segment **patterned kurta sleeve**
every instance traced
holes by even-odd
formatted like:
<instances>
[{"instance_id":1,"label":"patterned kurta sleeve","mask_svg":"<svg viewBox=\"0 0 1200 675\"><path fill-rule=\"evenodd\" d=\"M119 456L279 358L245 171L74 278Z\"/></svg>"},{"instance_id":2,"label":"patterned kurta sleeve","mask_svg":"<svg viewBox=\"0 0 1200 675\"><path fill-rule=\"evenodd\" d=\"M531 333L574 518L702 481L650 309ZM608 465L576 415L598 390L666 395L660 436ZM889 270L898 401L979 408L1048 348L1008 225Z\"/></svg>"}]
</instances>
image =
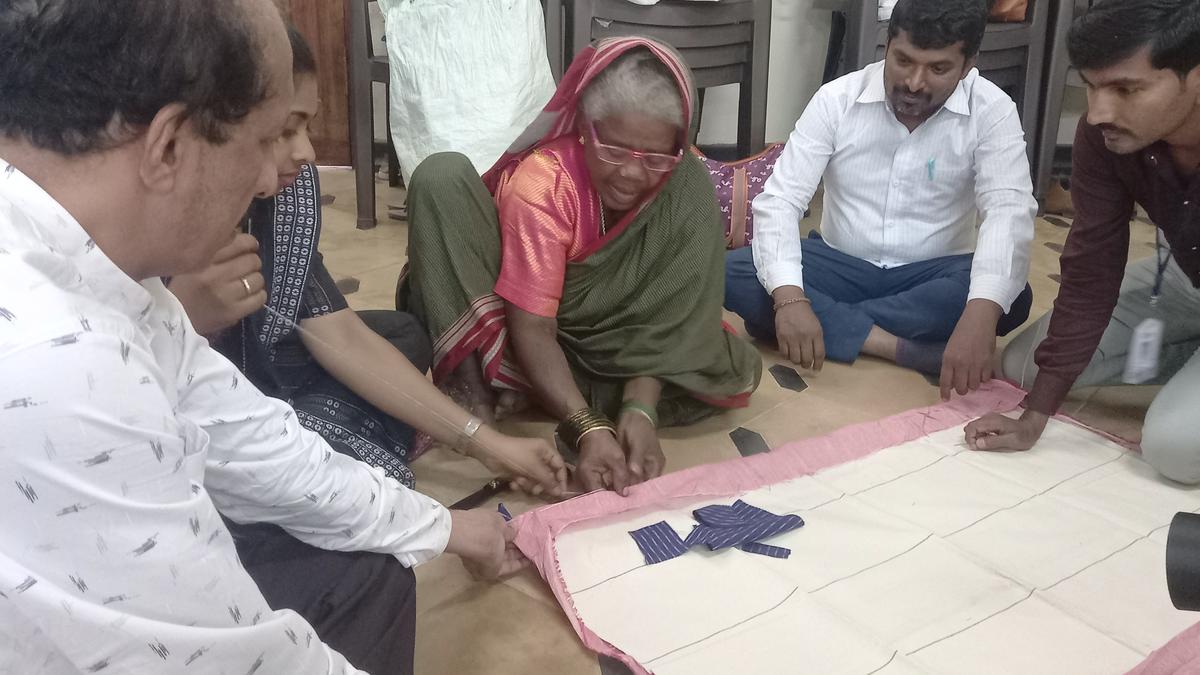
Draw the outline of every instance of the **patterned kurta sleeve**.
<instances>
[{"instance_id":1,"label":"patterned kurta sleeve","mask_svg":"<svg viewBox=\"0 0 1200 675\"><path fill-rule=\"evenodd\" d=\"M348 308L348 303L343 295L338 289L332 276L323 263L323 256L317 251L313 257L307 278L304 285L300 315L300 319L309 319L316 318L337 312Z\"/></svg>"}]
</instances>

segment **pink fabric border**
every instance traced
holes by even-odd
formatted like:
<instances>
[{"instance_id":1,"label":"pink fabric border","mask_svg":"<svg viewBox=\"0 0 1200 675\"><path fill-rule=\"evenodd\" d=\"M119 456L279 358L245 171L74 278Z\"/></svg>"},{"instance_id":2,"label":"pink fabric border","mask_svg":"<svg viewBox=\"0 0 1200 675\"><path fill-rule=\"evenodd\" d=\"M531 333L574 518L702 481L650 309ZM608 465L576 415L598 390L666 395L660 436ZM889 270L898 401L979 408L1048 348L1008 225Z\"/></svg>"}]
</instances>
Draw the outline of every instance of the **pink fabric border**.
<instances>
[{"instance_id":1,"label":"pink fabric border","mask_svg":"<svg viewBox=\"0 0 1200 675\"><path fill-rule=\"evenodd\" d=\"M649 675L649 670L590 630L583 622L564 583L555 547L556 537L569 526L589 520L654 505L673 498L723 498L806 475L947 429L993 412L1007 412L1019 406L1026 392L995 379L967 396L926 408L913 410L876 421L849 426L820 437L788 443L768 453L697 467L667 475L634 487L627 498L602 490L528 512L517 518L516 545L530 558L550 587L585 646L594 651L620 660L638 675ZM1169 643L1134 671L1138 675L1155 675L1176 671L1163 669L1173 664L1200 665L1200 625ZM1104 434L1109 438L1129 448L1130 442ZM1080 423L1061 416L1066 422Z\"/></svg>"},{"instance_id":2,"label":"pink fabric border","mask_svg":"<svg viewBox=\"0 0 1200 675\"><path fill-rule=\"evenodd\" d=\"M1177 636L1161 648L1153 652L1138 666L1130 671L1128 675L1167 675L1179 673L1200 673L1200 623L1197 623Z\"/></svg>"}]
</instances>

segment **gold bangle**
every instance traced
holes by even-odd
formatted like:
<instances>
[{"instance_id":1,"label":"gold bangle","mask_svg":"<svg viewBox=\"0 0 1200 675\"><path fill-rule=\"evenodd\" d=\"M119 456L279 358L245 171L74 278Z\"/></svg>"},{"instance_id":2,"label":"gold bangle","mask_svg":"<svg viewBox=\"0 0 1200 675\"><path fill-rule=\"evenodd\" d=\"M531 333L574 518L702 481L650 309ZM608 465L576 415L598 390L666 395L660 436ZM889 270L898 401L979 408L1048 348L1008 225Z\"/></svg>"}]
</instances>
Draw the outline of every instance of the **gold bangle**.
<instances>
[{"instance_id":1,"label":"gold bangle","mask_svg":"<svg viewBox=\"0 0 1200 675\"><path fill-rule=\"evenodd\" d=\"M589 408L583 408L571 414L557 426L556 432L560 439L570 448L578 452L578 441L585 435L598 429L605 428L615 433L615 428L612 422L603 415Z\"/></svg>"},{"instance_id":2,"label":"gold bangle","mask_svg":"<svg viewBox=\"0 0 1200 675\"><path fill-rule=\"evenodd\" d=\"M783 307L793 304L800 303L806 303L811 305L811 299L802 295L801 297L792 298L781 301L774 304L773 308L776 312Z\"/></svg>"},{"instance_id":3,"label":"gold bangle","mask_svg":"<svg viewBox=\"0 0 1200 675\"><path fill-rule=\"evenodd\" d=\"M584 437L596 431L607 431L615 436L616 434L615 430L612 426L606 425L600 425L590 428L579 435L576 440L576 447L581 442Z\"/></svg>"}]
</instances>

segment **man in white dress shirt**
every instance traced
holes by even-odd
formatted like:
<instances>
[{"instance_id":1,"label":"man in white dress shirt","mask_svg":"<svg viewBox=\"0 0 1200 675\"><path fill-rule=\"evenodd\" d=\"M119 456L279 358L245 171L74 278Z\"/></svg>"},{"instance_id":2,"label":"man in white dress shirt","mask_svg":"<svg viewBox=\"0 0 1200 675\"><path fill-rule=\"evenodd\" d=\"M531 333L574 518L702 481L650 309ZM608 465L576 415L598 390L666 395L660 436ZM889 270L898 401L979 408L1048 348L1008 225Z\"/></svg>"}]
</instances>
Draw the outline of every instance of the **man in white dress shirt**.
<instances>
[{"instance_id":1,"label":"man in white dress shirt","mask_svg":"<svg viewBox=\"0 0 1200 675\"><path fill-rule=\"evenodd\" d=\"M378 673L411 672L414 582L410 567L450 550L486 577L506 573L521 564L501 517L485 511L452 512L362 463L332 451L319 436L302 428L286 403L263 396L199 336L159 277L201 269L231 237L253 194L275 192L277 176L273 153L292 99L292 58L279 12L269 0L24 0L0 5L0 673L350 673L360 664ZM235 522L273 522L314 547L287 570L312 591L312 612L273 611L241 564L219 511ZM345 657L326 642L351 646Z\"/></svg>"},{"instance_id":2,"label":"man in white dress shirt","mask_svg":"<svg viewBox=\"0 0 1200 675\"><path fill-rule=\"evenodd\" d=\"M1027 319L1032 297L1026 285L1035 209L1022 126L1012 99L973 69L988 17L985 0L900 0L891 16L886 59L821 87L801 116L762 194L753 203L755 236L751 248L730 252L727 262L726 307L742 316L752 337L777 343L784 356L805 368L819 369L825 358L850 363L864 352L941 378L942 397L971 390L991 377L996 335L1013 330ZM799 223L823 177L825 187L821 233L802 240Z\"/></svg>"}]
</instances>

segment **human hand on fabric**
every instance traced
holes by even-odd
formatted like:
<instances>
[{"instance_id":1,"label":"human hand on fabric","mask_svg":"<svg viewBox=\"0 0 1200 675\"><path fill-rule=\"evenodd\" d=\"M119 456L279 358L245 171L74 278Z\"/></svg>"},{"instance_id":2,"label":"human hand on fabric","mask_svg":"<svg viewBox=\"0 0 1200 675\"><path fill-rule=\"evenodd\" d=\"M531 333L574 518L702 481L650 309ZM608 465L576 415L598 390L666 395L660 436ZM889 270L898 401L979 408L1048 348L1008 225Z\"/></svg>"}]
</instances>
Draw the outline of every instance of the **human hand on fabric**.
<instances>
[{"instance_id":1,"label":"human hand on fabric","mask_svg":"<svg viewBox=\"0 0 1200 675\"><path fill-rule=\"evenodd\" d=\"M462 559L464 566L476 579L491 580L510 575L527 566L528 561L513 543L516 532L515 527L494 510L483 508L463 511L451 510L451 532L445 551L457 555Z\"/></svg>"},{"instance_id":2,"label":"human hand on fabric","mask_svg":"<svg viewBox=\"0 0 1200 675\"><path fill-rule=\"evenodd\" d=\"M624 449L626 455L632 484L660 476L665 466L665 457L662 451L656 428L645 415L632 410L626 410L619 416L617 424L617 440Z\"/></svg>"},{"instance_id":3,"label":"human hand on fabric","mask_svg":"<svg viewBox=\"0 0 1200 675\"><path fill-rule=\"evenodd\" d=\"M615 436L602 430L585 435L579 442L579 460L576 467L576 476L585 491L604 489L612 489L623 496L627 494L630 478L626 457L621 445Z\"/></svg>"},{"instance_id":4,"label":"human hand on fabric","mask_svg":"<svg viewBox=\"0 0 1200 675\"><path fill-rule=\"evenodd\" d=\"M952 390L964 395L979 388L981 384L992 379L996 340L996 326L1002 311L999 305L989 300L973 299L968 302L945 348L940 376L941 399L945 401L950 399Z\"/></svg>"},{"instance_id":5,"label":"human hand on fabric","mask_svg":"<svg viewBox=\"0 0 1200 675\"><path fill-rule=\"evenodd\" d=\"M568 478L566 464L554 445L545 439L516 437L502 434L485 425L480 428L471 447L471 454L496 474L512 478L511 484L514 488L536 496L543 494L554 497L561 497L565 491Z\"/></svg>"},{"instance_id":6,"label":"human hand on fabric","mask_svg":"<svg viewBox=\"0 0 1200 675\"><path fill-rule=\"evenodd\" d=\"M1032 410L1026 409L1017 420L998 414L989 414L968 424L965 428L965 438L967 445L971 450L1008 452L1029 450L1036 444L1045 429L1049 416Z\"/></svg>"},{"instance_id":7,"label":"human hand on fabric","mask_svg":"<svg viewBox=\"0 0 1200 675\"><path fill-rule=\"evenodd\" d=\"M252 235L238 232L231 242L217 252L208 267L198 272L171 277L168 287L181 302L196 331L202 335L211 335L231 326L262 308L267 300L265 281L261 273L261 260L258 255L258 242Z\"/></svg>"},{"instance_id":8,"label":"human hand on fabric","mask_svg":"<svg viewBox=\"0 0 1200 675\"><path fill-rule=\"evenodd\" d=\"M803 368L820 372L825 358L825 349L822 326L808 301L798 301L780 306L775 316L777 339L780 351L784 357ZM777 304L795 298L803 298L803 291L796 287L784 287L775 291L775 300Z\"/></svg>"}]
</instances>

